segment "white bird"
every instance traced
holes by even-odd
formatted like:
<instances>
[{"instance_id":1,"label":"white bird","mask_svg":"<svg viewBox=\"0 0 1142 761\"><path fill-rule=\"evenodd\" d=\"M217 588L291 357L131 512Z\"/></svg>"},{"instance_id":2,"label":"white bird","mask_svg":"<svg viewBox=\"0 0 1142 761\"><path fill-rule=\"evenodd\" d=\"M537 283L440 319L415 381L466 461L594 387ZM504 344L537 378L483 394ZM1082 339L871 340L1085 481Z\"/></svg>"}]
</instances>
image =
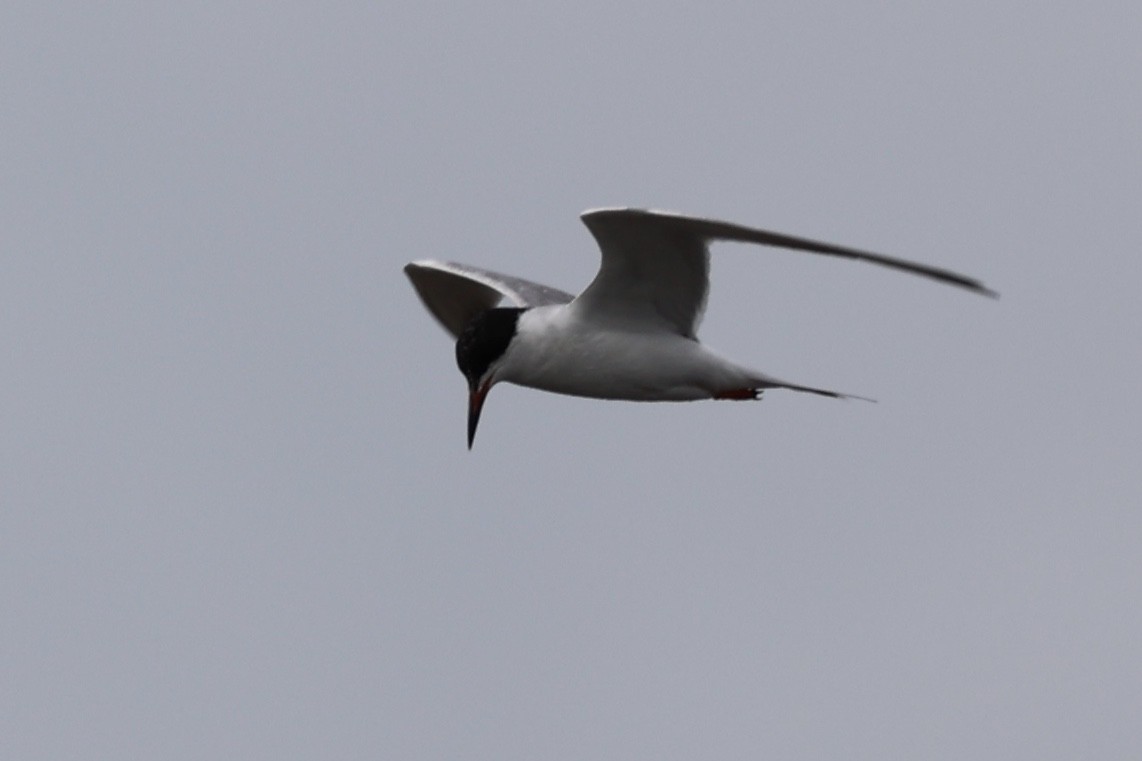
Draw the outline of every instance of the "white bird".
<instances>
[{"instance_id":1,"label":"white bird","mask_svg":"<svg viewBox=\"0 0 1142 761\"><path fill-rule=\"evenodd\" d=\"M865 261L924 276L993 297L998 295L976 280L950 271L868 252L719 221L648 210L609 208L585 211L580 217L601 248L601 267L591 284L577 297L551 287L465 265L428 260L409 263L404 269L426 307L456 339L456 359L469 385L468 445L471 449L485 399L495 383L504 382L575 396L638 401L682 401L704 399L757 399L765 388L784 388L842 399L850 395L787 382L731 362L702 345L695 336L708 297L709 243L714 240L749 242ZM496 307L504 297L515 306Z\"/></svg>"}]
</instances>

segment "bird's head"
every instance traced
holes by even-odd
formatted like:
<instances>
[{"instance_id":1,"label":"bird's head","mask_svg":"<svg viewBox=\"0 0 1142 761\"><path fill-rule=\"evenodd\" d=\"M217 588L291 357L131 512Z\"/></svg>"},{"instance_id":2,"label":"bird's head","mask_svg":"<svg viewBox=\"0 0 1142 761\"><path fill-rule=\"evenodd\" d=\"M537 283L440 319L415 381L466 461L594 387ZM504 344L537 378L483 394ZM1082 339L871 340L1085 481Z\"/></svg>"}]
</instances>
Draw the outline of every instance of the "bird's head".
<instances>
[{"instance_id":1,"label":"bird's head","mask_svg":"<svg viewBox=\"0 0 1142 761\"><path fill-rule=\"evenodd\" d=\"M468 322L458 337L456 344L457 365L467 380L469 388L468 446L471 450L484 401L491 388L500 378L498 374L502 366L505 354L516 332L519 318L524 309L518 308L492 308L479 313Z\"/></svg>"}]
</instances>

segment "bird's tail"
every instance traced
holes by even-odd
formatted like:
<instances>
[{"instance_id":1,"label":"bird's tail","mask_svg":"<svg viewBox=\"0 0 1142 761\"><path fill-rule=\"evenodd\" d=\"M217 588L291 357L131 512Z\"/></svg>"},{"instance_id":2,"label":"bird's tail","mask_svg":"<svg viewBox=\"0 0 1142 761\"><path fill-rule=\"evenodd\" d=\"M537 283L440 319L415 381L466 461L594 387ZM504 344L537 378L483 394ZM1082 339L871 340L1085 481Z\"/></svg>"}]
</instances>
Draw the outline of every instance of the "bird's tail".
<instances>
[{"instance_id":1,"label":"bird's tail","mask_svg":"<svg viewBox=\"0 0 1142 761\"><path fill-rule=\"evenodd\" d=\"M842 399L857 399L869 402L876 403L875 399L862 396L791 383L767 376L760 375L756 380L759 389L774 388L781 388L833 398Z\"/></svg>"}]
</instances>

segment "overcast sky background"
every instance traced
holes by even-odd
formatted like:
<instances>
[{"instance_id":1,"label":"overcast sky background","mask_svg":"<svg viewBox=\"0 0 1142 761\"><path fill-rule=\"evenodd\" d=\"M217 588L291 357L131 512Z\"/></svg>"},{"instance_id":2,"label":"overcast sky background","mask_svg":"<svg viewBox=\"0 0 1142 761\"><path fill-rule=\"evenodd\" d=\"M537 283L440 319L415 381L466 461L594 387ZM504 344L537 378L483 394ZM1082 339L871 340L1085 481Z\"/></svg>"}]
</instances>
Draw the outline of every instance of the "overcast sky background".
<instances>
[{"instance_id":1,"label":"overcast sky background","mask_svg":"<svg viewBox=\"0 0 1142 761\"><path fill-rule=\"evenodd\" d=\"M35 1L0 6L0 757L14 759L1010 759L1138 758L1142 732L1142 11L1137 2L1097 2L548 4L320 3L98 4ZM911 258L975 275L1003 294L997 301L875 267L739 245L716 246L704 340L731 357L783 378L878 398L877 405L771 391L762 403L608 404L500 385L490 396L473 453L465 450L466 391L447 336L422 309L400 268L412 258L453 258L577 291L594 276L598 252L577 213L601 205L651 206L717 217Z\"/></svg>"}]
</instances>

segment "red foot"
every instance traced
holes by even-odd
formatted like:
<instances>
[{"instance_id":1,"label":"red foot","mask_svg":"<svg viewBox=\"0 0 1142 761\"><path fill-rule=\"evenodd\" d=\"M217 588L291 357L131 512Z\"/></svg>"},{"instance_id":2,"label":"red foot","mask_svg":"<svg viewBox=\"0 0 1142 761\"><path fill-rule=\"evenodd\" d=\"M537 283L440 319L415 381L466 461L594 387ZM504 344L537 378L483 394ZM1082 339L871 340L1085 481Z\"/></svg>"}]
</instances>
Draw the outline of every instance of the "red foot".
<instances>
[{"instance_id":1,"label":"red foot","mask_svg":"<svg viewBox=\"0 0 1142 761\"><path fill-rule=\"evenodd\" d=\"M761 389L749 388L742 388L738 389L733 389L716 393L712 398L720 400L754 400L759 398L761 393Z\"/></svg>"}]
</instances>

